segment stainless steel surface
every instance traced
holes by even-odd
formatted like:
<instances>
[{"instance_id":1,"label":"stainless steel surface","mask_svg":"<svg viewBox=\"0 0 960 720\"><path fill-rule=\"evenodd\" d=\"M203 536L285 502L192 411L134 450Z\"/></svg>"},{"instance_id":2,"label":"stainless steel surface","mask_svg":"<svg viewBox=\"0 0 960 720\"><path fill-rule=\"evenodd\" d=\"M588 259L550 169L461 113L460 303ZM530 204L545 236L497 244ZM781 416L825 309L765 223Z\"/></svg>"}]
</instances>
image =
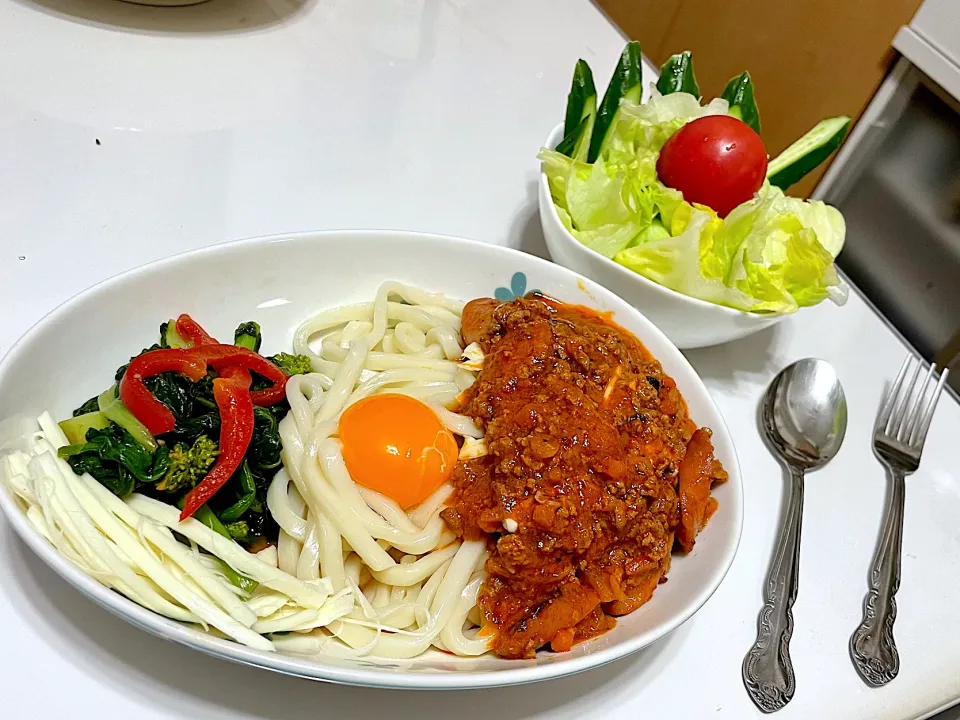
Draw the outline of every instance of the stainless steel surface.
<instances>
[{"instance_id":1,"label":"stainless steel surface","mask_svg":"<svg viewBox=\"0 0 960 720\"><path fill-rule=\"evenodd\" d=\"M840 267L919 352L928 360L947 366L960 362L960 294L956 290L956 279L960 274L960 102L906 60L900 61L864 115L869 127L854 134L867 137L841 153L815 195L841 209L847 222L847 243L838 260ZM960 374L955 374L954 385L960 391Z\"/></svg>"},{"instance_id":2,"label":"stainless steel surface","mask_svg":"<svg viewBox=\"0 0 960 720\"><path fill-rule=\"evenodd\" d=\"M919 389L914 391L923 365L919 361L911 372L913 356L907 356L878 414L874 431L874 449L877 456L887 468L890 476L890 491L879 542L869 578L869 590L864 602L863 620L850 639L850 652L854 665L865 682L873 686L885 685L899 672L899 656L892 632L897 612L895 596L900 584L900 560L904 510L905 476L918 468L925 439L940 395L950 370L944 369L938 380L931 364Z\"/></svg>"},{"instance_id":3,"label":"stainless steel surface","mask_svg":"<svg viewBox=\"0 0 960 720\"><path fill-rule=\"evenodd\" d=\"M783 707L792 699L795 689L795 677L789 652L789 645L794 625L792 607L797 595L804 473L822 467L839 452L846 431L847 413L845 397L834 367L822 360L807 358L790 365L777 375L766 392L761 407L762 430L767 441L786 468L789 478L789 493L786 511L765 585L764 604L758 619L758 637L744 659L742 670L744 684L753 702L764 712L773 712Z\"/></svg>"}]
</instances>

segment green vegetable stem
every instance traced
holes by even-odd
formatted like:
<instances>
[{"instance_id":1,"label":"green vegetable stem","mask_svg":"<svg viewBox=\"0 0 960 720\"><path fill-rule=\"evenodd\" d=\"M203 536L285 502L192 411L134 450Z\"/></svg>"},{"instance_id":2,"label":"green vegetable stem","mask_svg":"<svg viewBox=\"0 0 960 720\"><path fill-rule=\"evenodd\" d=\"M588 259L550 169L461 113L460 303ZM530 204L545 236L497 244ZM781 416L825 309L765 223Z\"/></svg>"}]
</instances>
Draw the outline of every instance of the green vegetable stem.
<instances>
[{"instance_id":1,"label":"green vegetable stem","mask_svg":"<svg viewBox=\"0 0 960 720\"><path fill-rule=\"evenodd\" d=\"M262 342L261 330L258 323L251 321L242 324L237 328L234 334L234 344L238 346L246 348L258 353Z\"/></svg>"},{"instance_id":2,"label":"green vegetable stem","mask_svg":"<svg viewBox=\"0 0 960 720\"><path fill-rule=\"evenodd\" d=\"M190 347L191 343L182 338L177 331L176 326L176 321L172 319L160 325L160 333L161 339L160 346L163 348L181 348Z\"/></svg>"},{"instance_id":3,"label":"green vegetable stem","mask_svg":"<svg viewBox=\"0 0 960 720\"><path fill-rule=\"evenodd\" d=\"M234 540L233 536L227 526L226 527L208 506L204 505L196 511L192 517L227 539ZM258 582L237 572L229 565L220 559L221 571L231 584L248 594L253 592L258 586Z\"/></svg>"},{"instance_id":4,"label":"green vegetable stem","mask_svg":"<svg viewBox=\"0 0 960 720\"><path fill-rule=\"evenodd\" d=\"M240 487L238 500L220 513L221 520L225 523L231 523L236 521L244 515L257 501L257 487L248 463L245 459L236 474Z\"/></svg>"},{"instance_id":5,"label":"green vegetable stem","mask_svg":"<svg viewBox=\"0 0 960 720\"><path fill-rule=\"evenodd\" d=\"M158 446L156 440L146 427L129 411L117 395L118 387L115 385L103 392L97 399L99 411L110 421L118 425L128 432L139 444L149 451L155 451Z\"/></svg>"},{"instance_id":6,"label":"green vegetable stem","mask_svg":"<svg viewBox=\"0 0 960 720\"><path fill-rule=\"evenodd\" d=\"M110 420L100 411L96 410L75 416L60 422L59 426L66 436L69 443L74 444L85 444L87 431L92 428L99 429L104 429L110 426Z\"/></svg>"}]
</instances>

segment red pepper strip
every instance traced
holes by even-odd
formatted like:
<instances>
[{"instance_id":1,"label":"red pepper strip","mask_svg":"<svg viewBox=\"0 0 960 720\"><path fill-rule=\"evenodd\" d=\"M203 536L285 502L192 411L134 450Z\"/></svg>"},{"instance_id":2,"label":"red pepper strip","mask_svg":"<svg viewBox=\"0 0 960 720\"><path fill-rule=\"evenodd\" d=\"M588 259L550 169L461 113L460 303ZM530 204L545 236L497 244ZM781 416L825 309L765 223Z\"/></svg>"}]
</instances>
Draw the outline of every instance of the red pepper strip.
<instances>
[{"instance_id":1,"label":"red pepper strip","mask_svg":"<svg viewBox=\"0 0 960 720\"><path fill-rule=\"evenodd\" d=\"M255 372L272 382L272 387L250 393L253 403L262 406L272 405L284 399L288 376L276 366L255 352L238 346L215 343L187 349L163 349L147 352L132 360L120 384L120 398L137 419L155 436L175 429L175 418L169 409L153 396L144 383L145 379L163 372L171 371L180 372L195 382L206 376L208 362L223 376L229 368L236 367Z\"/></svg>"},{"instance_id":2,"label":"red pepper strip","mask_svg":"<svg viewBox=\"0 0 960 720\"><path fill-rule=\"evenodd\" d=\"M222 369L236 365L257 373L272 382L272 386L262 390L253 391L251 395L255 404L261 406L269 406L281 401L286 397L285 387L288 377L282 370L262 356L248 349L232 345L216 344L218 345L207 345L187 350L206 361L220 373Z\"/></svg>"},{"instance_id":3,"label":"red pepper strip","mask_svg":"<svg viewBox=\"0 0 960 720\"><path fill-rule=\"evenodd\" d=\"M181 349L161 349L145 353L132 360L120 384L119 392L120 398L124 404L143 425L155 436L173 430L175 426L175 419L171 411L153 396L144 383L145 379L163 372L173 371L181 373L196 382L206 375L206 363L203 358L192 355Z\"/></svg>"},{"instance_id":4,"label":"red pepper strip","mask_svg":"<svg viewBox=\"0 0 960 720\"><path fill-rule=\"evenodd\" d=\"M181 314L176 321L176 329L178 334L194 346L214 344L218 344L216 339L211 336L195 321L187 314Z\"/></svg>"},{"instance_id":5,"label":"red pepper strip","mask_svg":"<svg viewBox=\"0 0 960 720\"><path fill-rule=\"evenodd\" d=\"M261 406L270 406L285 399L285 387L288 377L284 372L257 353L234 345L221 345L187 314L181 314L176 322L177 332L185 339L192 343L194 347L218 345L221 349L214 355L204 356L218 372L227 363L234 364L228 359L234 351L242 351L245 357L238 361L241 366L258 373L273 383L271 388L251 392L255 404ZM219 353L225 354L222 362Z\"/></svg>"},{"instance_id":6,"label":"red pepper strip","mask_svg":"<svg viewBox=\"0 0 960 720\"><path fill-rule=\"evenodd\" d=\"M213 380L213 392L221 420L219 443L219 453L215 464L203 481L188 493L180 517L181 522L190 517L221 488L239 467L250 444L254 428L254 407L249 389L251 382L250 372L238 365L225 367L220 376Z\"/></svg>"}]
</instances>

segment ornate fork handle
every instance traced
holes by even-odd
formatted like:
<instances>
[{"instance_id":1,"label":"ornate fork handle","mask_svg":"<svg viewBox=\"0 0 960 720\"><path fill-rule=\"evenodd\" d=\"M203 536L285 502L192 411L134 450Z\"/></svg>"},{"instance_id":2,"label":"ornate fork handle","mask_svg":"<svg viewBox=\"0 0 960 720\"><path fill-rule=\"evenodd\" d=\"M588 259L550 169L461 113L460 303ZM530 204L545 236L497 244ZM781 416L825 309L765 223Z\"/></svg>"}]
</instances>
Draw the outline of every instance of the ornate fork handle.
<instances>
[{"instance_id":1,"label":"ornate fork handle","mask_svg":"<svg viewBox=\"0 0 960 720\"><path fill-rule=\"evenodd\" d=\"M891 681L899 672L899 657L893 634L893 627L897 612L895 596L900 584L901 574L901 551L904 511L905 482L904 472L890 465L892 488L890 501L886 509L880 540L870 574L869 590L864 602L863 620L851 637L850 650L853 663L864 681L873 686L881 686Z\"/></svg>"},{"instance_id":2,"label":"ornate fork handle","mask_svg":"<svg viewBox=\"0 0 960 720\"><path fill-rule=\"evenodd\" d=\"M768 713L781 709L792 699L795 689L795 676L789 652L789 644L794 626L792 607L797 595L799 555L803 498L803 470L788 465L791 483L786 518L780 533L765 586L764 604L758 619L758 635L755 643L744 659L742 670L743 679L749 695L760 710Z\"/></svg>"}]
</instances>

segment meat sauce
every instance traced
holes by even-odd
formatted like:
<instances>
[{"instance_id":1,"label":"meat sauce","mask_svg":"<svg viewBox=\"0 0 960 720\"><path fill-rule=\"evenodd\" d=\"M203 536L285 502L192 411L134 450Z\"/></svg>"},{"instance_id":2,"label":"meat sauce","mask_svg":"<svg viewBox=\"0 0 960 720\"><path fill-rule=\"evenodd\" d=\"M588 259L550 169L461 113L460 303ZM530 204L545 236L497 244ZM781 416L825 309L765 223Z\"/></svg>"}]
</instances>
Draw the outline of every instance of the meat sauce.
<instances>
[{"instance_id":1,"label":"meat sauce","mask_svg":"<svg viewBox=\"0 0 960 720\"><path fill-rule=\"evenodd\" d=\"M462 396L459 411L472 417L484 431L489 454L458 463L453 475L455 492L442 517L457 534L470 539L488 538L487 577L478 600L488 628L494 630L493 651L504 658L528 658L547 643L556 651L568 651L573 644L608 631L615 623L613 617L629 613L650 599L658 583L665 582L673 547L687 552L718 504L710 495L712 485L727 478L713 451L710 430L696 427L675 384L633 335L592 311L534 295L504 303L484 298L467 303L461 320L464 343L479 342L486 356L476 383Z\"/></svg>"}]
</instances>

